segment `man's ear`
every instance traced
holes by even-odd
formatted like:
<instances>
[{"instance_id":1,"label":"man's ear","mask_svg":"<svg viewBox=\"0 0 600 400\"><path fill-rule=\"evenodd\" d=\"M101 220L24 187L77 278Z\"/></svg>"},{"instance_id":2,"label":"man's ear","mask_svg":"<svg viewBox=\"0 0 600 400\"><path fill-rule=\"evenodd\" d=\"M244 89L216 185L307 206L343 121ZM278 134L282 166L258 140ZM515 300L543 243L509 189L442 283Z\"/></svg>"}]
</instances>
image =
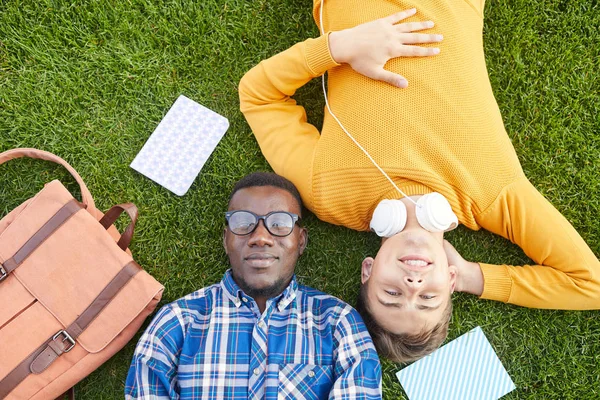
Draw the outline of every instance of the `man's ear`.
<instances>
[{"instance_id":1,"label":"man's ear","mask_svg":"<svg viewBox=\"0 0 600 400\"><path fill-rule=\"evenodd\" d=\"M449 273L450 277L450 293L454 293L456 285L457 281L457 271L458 273L457 267L453 265L449 265L448 268Z\"/></svg>"},{"instance_id":2,"label":"man's ear","mask_svg":"<svg viewBox=\"0 0 600 400\"><path fill-rule=\"evenodd\" d=\"M301 228L299 243L299 255L302 255L308 243L308 232L306 228Z\"/></svg>"},{"instance_id":3,"label":"man's ear","mask_svg":"<svg viewBox=\"0 0 600 400\"><path fill-rule=\"evenodd\" d=\"M223 245L226 255L228 254L226 242L226 239L227 227L224 227L223 232Z\"/></svg>"},{"instance_id":4,"label":"man's ear","mask_svg":"<svg viewBox=\"0 0 600 400\"><path fill-rule=\"evenodd\" d=\"M371 257L367 257L362 261L361 272L361 283L364 284L367 282L371 275L374 259Z\"/></svg>"}]
</instances>

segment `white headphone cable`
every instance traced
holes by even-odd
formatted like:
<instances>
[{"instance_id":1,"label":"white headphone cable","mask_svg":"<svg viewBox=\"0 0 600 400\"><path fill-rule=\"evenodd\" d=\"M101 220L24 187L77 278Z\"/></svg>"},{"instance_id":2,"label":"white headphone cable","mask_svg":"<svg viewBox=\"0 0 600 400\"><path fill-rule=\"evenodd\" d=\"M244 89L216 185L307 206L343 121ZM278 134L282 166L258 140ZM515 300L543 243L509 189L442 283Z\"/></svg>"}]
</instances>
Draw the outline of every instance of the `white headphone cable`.
<instances>
[{"instance_id":1,"label":"white headphone cable","mask_svg":"<svg viewBox=\"0 0 600 400\"><path fill-rule=\"evenodd\" d=\"M329 113L334 119L340 127L346 134L358 147L369 159L373 164L387 179L398 192L417 206L418 206L417 202L404 193L393 181L388 175L377 163L367 151L358 142L346 129L341 122L333 112L331 108L329 103L326 89L325 78L325 73L321 76L322 80L322 88L324 96L326 107ZM320 10L320 22L321 34L324 35L325 34L323 22L323 14L324 4L325 0L322 0Z\"/></svg>"}]
</instances>

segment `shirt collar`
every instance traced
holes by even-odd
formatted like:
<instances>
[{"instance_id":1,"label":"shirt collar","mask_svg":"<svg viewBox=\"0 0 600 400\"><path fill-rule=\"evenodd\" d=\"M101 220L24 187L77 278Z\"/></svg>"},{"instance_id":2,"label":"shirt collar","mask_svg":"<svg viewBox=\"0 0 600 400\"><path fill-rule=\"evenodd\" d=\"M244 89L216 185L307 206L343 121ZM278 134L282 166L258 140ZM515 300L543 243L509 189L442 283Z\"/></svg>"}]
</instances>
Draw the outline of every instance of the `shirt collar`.
<instances>
[{"instance_id":1,"label":"shirt collar","mask_svg":"<svg viewBox=\"0 0 600 400\"><path fill-rule=\"evenodd\" d=\"M236 283L233 278L231 268L225 272L225 274L221 282L221 286L226 296L235 304L236 308L239 308L243 303L242 299L245 297L249 297L243 291ZM298 285L295 274L294 274L290 283L283 292L282 294L267 301L267 309L271 304L275 303L279 311L284 310L296 297L296 292L298 289Z\"/></svg>"}]
</instances>

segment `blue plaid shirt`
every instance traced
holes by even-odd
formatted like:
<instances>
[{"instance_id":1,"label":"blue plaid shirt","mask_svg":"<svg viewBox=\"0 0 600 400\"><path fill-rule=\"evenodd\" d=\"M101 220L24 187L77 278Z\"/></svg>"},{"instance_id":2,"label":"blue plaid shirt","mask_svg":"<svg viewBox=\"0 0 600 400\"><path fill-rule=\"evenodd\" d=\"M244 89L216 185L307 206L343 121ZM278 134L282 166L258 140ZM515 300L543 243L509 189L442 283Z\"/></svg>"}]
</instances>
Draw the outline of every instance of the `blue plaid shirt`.
<instances>
[{"instance_id":1,"label":"blue plaid shirt","mask_svg":"<svg viewBox=\"0 0 600 400\"><path fill-rule=\"evenodd\" d=\"M381 370L378 357L369 335L358 313L351 307L337 298L298 284L295 278L281 295L268 301L262 316L255 302L238 287L228 270L220 283L199 290L161 309L138 342L126 382L125 393L127 399L326 399L381 399Z\"/></svg>"}]
</instances>

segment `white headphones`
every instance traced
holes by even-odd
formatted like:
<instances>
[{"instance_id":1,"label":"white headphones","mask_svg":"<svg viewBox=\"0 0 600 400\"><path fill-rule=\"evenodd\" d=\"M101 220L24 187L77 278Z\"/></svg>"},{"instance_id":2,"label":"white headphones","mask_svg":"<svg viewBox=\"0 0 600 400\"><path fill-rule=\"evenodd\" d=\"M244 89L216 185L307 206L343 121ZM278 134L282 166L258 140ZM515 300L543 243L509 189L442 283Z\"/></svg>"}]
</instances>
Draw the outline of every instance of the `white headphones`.
<instances>
[{"instance_id":1,"label":"white headphones","mask_svg":"<svg viewBox=\"0 0 600 400\"><path fill-rule=\"evenodd\" d=\"M421 196L416 203L415 211L418 223L425 229L430 232L443 232L451 230L458 226L458 219L452 210L450 205L446 198L439 193L435 192ZM381 237L390 237L395 235L403 230L406 224L407 218L407 213L405 204L400 200L391 200L385 199L380 202L374 212L370 224L371 230Z\"/></svg>"}]
</instances>

